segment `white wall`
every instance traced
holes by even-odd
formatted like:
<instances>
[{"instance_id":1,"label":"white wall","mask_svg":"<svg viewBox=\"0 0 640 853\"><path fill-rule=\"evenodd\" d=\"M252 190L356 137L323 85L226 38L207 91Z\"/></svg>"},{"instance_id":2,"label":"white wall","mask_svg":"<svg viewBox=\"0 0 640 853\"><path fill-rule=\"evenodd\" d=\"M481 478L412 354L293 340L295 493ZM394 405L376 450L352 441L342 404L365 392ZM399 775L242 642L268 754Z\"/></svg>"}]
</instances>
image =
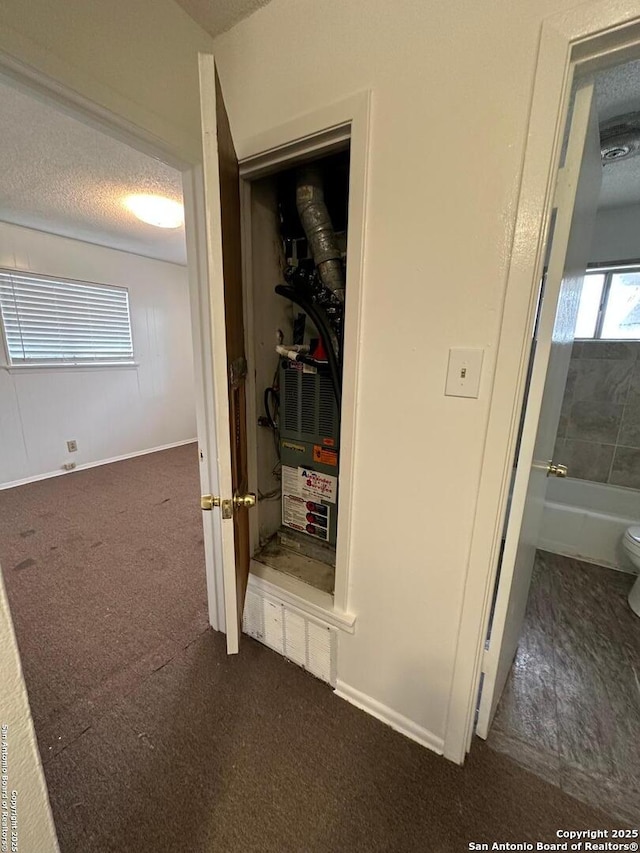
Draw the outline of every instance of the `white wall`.
<instances>
[{"instance_id":1,"label":"white wall","mask_svg":"<svg viewBox=\"0 0 640 853\"><path fill-rule=\"evenodd\" d=\"M237 149L241 155L247 140L271 127L365 89L373 90L364 269L364 307L356 431L355 490L349 607L358 617L354 636L341 636L337 675L349 688L408 720L415 731L437 745L444 733L485 434L540 27L543 16L574 4L556 0L426 3L422 0L325 0L321 3L275 0L216 40L215 51ZM444 397L448 351L451 346L485 347L486 353L480 395L478 400Z\"/></svg>"},{"instance_id":2,"label":"white wall","mask_svg":"<svg viewBox=\"0 0 640 853\"><path fill-rule=\"evenodd\" d=\"M185 159L195 162L199 160L200 142L197 52L211 50L213 41L171 0L112 0L107 4L99 0L62 0L53 4L48 0L4 0L0 6L0 52L19 64L24 64L51 78L104 108L115 116L135 124ZM25 787L30 805L29 818L34 834L33 844L24 834L21 849L48 852L55 849L49 813L42 795L29 794L44 783L31 733L30 739L18 738L14 742L14 760L21 764L25 779L31 780ZM29 715L14 637L5 627L0 638L2 661L10 670L3 677L2 710L9 709L16 726L29 727ZM8 626L10 619L6 597L0 597L0 626Z\"/></svg>"},{"instance_id":3,"label":"white wall","mask_svg":"<svg viewBox=\"0 0 640 853\"><path fill-rule=\"evenodd\" d=\"M212 50L212 39L172 0L59 0L54 5L48 0L4 0L0 5L0 51L58 81L71 90L103 107L111 113L144 129L154 140L190 162L200 162L200 151L197 52Z\"/></svg>"},{"instance_id":4,"label":"white wall","mask_svg":"<svg viewBox=\"0 0 640 853\"><path fill-rule=\"evenodd\" d=\"M340 644L340 678L439 737L444 733L485 434L541 22L545 16L576 5L575 0L455 0L451 2L364 0L274 0L214 43L237 147L250 136L367 87L373 90L373 115L368 190L361 381L358 397L354 533L352 560L351 606L358 614L357 633ZM211 42L170 0L59 0L3 0L0 10L0 47L189 153L198 151L196 51L209 49ZM453 345L485 346L484 374L478 401L443 397L448 348ZM402 367L390 355L395 349L406 354Z\"/></svg>"},{"instance_id":5,"label":"white wall","mask_svg":"<svg viewBox=\"0 0 640 853\"><path fill-rule=\"evenodd\" d=\"M2 697L0 701L0 725L8 727L6 731L8 783L7 792L9 797L14 789L17 793L18 839L18 849L25 852L54 853L58 848L32 721L2 575L0 570L0 683L2 687ZM7 850L12 849L9 837Z\"/></svg>"},{"instance_id":6,"label":"white wall","mask_svg":"<svg viewBox=\"0 0 640 853\"><path fill-rule=\"evenodd\" d=\"M136 367L96 368L19 368L11 372L0 368L0 485L60 471L64 462L74 461L78 466L194 438L196 434L193 365L187 268L0 222L0 267L128 287ZM67 453L66 440L76 439L79 451Z\"/></svg>"},{"instance_id":7,"label":"white wall","mask_svg":"<svg viewBox=\"0 0 640 853\"><path fill-rule=\"evenodd\" d=\"M610 261L633 260L640 260L640 204L613 208L603 208L598 211L596 221L590 256L590 263Z\"/></svg>"}]
</instances>

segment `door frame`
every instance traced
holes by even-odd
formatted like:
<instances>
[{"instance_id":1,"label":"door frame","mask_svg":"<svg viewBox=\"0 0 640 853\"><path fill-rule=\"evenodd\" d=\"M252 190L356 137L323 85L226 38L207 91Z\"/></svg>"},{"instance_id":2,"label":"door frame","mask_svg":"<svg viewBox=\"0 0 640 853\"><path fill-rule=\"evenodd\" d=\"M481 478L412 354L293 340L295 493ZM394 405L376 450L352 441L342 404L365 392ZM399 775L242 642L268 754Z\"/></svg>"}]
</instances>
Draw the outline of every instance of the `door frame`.
<instances>
[{"instance_id":1,"label":"door frame","mask_svg":"<svg viewBox=\"0 0 640 853\"><path fill-rule=\"evenodd\" d=\"M196 396L196 418L198 445L201 453L200 476L203 493L216 493L218 489L217 446L215 424L213 417L214 408L211 354L212 335L206 249L206 229L204 211L204 181L202 164L188 162L181 153L160 138L94 102L49 76L0 50L0 73L18 88L32 96L54 105L62 111L147 155L157 159L182 173L185 230ZM216 570L222 565L220 519L218 513L210 513L203 521L203 535L205 555L209 623L216 630L225 631L224 605L221 572Z\"/></svg>"},{"instance_id":2,"label":"door frame","mask_svg":"<svg viewBox=\"0 0 640 853\"><path fill-rule=\"evenodd\" d=\"M636 0L592 0L576 8L549 17L543 21L534 80L527 137L507 282L502 307L502 316L478 496L459 622L458 637L443 749L445 757L462 764L473 737L475 712L481 683L482 662L499 562L501 540L520 419L524 403L533 324L573 79L577 75L587 74L637 58L640 53L640 14Z\"/></svg>"},{"instance_id":3,"label":"door frame","mask_svg":"<svg viewBox=\"0 0 640 853\"><path fill-rule=\"evenodd\" d=\"M252 258L249 250L251 229L251 183L315 156L323 156L349 145L348 258L346 283L347 297L345 321L339 469L340 487L335 583L332 611L340 627L352 633L355 617L348 609L349 574L354 491L356 408L359 368L364 286L363 279L371 92L364 90L349 97L270 129L257 136L243 141L235 140L239 162L243 243L243 290L245 349L248 363L247 404L249 478L250 490L257 492L257 452L255 430L251 425L257 423L252 303ZM319 605L316 615L322 614L325 597L311 588L311 600ZM251 547L257 542L257 519L255 513L250 519Z\"/></svg>"}]
</instances>

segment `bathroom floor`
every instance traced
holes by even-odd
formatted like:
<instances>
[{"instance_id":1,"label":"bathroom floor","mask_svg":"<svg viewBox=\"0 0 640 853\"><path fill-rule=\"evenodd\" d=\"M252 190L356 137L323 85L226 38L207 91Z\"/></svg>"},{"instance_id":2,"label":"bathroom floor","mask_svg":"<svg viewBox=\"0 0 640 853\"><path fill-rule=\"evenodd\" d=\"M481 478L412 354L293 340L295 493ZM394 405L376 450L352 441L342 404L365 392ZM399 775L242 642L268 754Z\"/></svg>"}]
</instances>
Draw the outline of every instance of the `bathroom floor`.
<instances>
[{"instance_id":1,"label":"bathroom floor","mask_svg":"<svg viewBox=\"0 0 640 853\"><path fill-rule=\"evenodd\" d=\"M582 801L597 806L632 825L640 825L640 619L629 609L626 598L635 576L549 553L538 551L520 645L488 738L488 745Z\"/></svg>"}]
</instances>

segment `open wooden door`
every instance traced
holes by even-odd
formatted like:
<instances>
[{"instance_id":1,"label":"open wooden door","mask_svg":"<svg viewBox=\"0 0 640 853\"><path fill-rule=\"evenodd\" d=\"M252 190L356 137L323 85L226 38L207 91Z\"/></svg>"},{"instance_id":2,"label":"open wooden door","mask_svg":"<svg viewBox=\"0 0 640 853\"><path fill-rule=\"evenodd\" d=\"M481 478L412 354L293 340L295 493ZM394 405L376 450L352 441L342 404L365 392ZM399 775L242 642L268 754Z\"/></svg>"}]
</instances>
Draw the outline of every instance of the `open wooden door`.
<instances>
[{"instance_id":1,"label":"open wooden door","mask_svg":"<svg viewBox=\"0 0 640 853\"><path fill-rule=\"evenodd\" d=\"M201 509L221 512L224 605L228 654L237 653L250 563L248 509L255 504L255 495L247 495L246 377L241 274L242 269L239 172L231 131L213 56L201 54L199 58L201 113L203 146L204 205L213 346L213 367L219 496L203 495Z\"/></svg>"},{"instance_id":2,"label":"open wooden door","mask_svg":"<svg viewBox=\"0 0 640 853\"><path fill-rule=\"evenodd\" d=\"M552 460L571 352L583 278L588 261L602 174L599 133L591 83L582 83L576 90L564 165L559 171L555 200L555 222L535 342L528 394L499 577L499 582L488 647L483 664L483 679L476 732L482 737L486 737L516 652L523 624L549 474L566 474L560 460Z\"/></svg>"}]
</instances>

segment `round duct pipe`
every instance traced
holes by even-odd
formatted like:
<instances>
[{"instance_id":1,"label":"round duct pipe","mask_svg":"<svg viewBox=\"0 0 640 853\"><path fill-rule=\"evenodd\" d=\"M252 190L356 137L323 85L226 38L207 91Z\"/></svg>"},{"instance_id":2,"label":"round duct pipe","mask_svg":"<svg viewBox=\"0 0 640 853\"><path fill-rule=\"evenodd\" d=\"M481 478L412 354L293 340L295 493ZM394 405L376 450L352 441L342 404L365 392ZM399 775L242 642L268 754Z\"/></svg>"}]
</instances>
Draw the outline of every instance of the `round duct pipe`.
<instances>
[{"instance_id":1,"label":"round duct pipe","mask_svg":"<svg viewBox=\"0 0 640 853\"><path fill-rule=\"evenodd\" d=\"M296 198L297 209L321 280L342 303L345 299L345 282L344 271L339 247L324 198L322 174L319 168L312 166L299 168L297 175Z\"/></svg>"},{"instance_id":2,"label":"round duct pipe","mask_svg":"<svg viewBox=\"0 0 640 853\"><path fill-rule=\"evenodd\" d=\"M603 123L600 128L601 154L603 165L640 155L640 112L633 112L618 116Z\"/></svg>"}]
</instances>

